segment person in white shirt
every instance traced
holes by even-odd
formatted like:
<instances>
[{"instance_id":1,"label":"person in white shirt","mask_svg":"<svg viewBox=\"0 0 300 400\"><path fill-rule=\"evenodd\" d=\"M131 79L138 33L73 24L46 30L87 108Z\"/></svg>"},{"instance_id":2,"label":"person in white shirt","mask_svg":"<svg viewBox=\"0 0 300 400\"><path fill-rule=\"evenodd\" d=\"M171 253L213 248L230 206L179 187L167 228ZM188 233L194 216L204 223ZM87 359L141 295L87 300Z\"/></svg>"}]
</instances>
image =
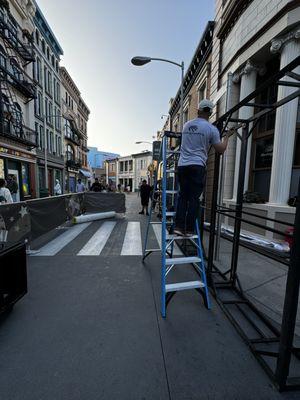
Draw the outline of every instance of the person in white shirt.
<instances>
[{"instance_id":1,"label":"person in white shirt","mask_svg":"<svg viewBox=\"0 0 300 400\"><path fill-rule=\"evenodd\" d=\"M76 187L76 191L77 193L84 192L85 190L85 186L82 182L81 179L78 179L78 181Z\"/></svg>"},{"instance_id":2,"label":"person in white shirt","mask_svg":"<svg viewBox=\"0 0 300 400\"><path fill-rule=\"evenodd\" d=\"M13 200L10 192L8 188L6 188L6 183L5 179L0 178L0 204L6 204L13 203Z\"/></svg>"},{"instance_id":3,"label":"person in white shirt","mask_svg":"<svg viewBox=\"0 0 300 400\"><path fill-rule=\"evenodd\" d=\"M218 129L208 121L214 106L211 101L204 99L198 104L198 117L184 124L182 133L180 155L178 165L178 178L180 190L178 199L174 233L178 235L193 235L199 206L199 198L203 190L206 171L206 164L208 156L208 152L211 145L220 153L224 153L227 147L228 139L227 135L222 143Z\"/></svg>"},{"instance_id":4,"label":"person in white shirt","mask_svg":"<svg viewBox=\"0 0 300 400\"><path fill-rule=\"evenodd\" d=\"M58 179L56 179L56 185L54 187L54 195L61 195L62 193L62 191L60 183Z\"/></svg>"}]
</instances>

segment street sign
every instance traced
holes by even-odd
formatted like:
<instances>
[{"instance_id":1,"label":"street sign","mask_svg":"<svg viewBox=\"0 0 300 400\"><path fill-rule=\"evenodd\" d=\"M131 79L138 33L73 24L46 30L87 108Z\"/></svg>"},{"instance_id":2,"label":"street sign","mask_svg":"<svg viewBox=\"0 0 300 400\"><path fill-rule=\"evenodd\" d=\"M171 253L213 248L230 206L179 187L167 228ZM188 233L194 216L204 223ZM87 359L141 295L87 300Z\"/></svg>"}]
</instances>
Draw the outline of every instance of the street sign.
<instances>
[{"instance_id":1,"label":"street sign","mask_svg":"<svg viewBox=\"0 0 300 400\"><path fill-rule=\"evenodd\" d=\"M163 142L159 141L153 141L153 147L152 152L153 156L153 160L159 161L160 157L160 151L161 143Z\"/></svg>"}]
</instances>

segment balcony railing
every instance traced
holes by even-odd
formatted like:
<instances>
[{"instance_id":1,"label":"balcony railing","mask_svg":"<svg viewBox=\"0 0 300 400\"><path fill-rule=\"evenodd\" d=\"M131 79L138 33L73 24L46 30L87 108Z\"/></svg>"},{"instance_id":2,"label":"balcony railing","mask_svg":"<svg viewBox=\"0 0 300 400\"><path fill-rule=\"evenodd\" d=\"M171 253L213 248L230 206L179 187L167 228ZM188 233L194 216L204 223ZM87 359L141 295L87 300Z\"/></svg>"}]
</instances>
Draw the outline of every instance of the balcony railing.
<instances>
[{"instance_id":1,"label":"balcony railing","mask_svg":"<svg viewBox=\"0 0 300 400\"><path fill-rule=\"evenodd\" d=\"M27 62L31 62L35 61L33 49L33 44L29 42L31 39L31 35L26 30L22 30L20 26L14 21L9 19L11 18L5 13L2 10L0 13L0 35L5 41L9 43L12 48ZM24 37L27 37L27 41L25 41Z\"/></svg>"},{"instance_id":2,"label":"balcony railing","mask_svg":"<svg viewBox=\"0 0 300 400\"><path fill-rule=\"evenodd\" d=\"M38 143L37 142L37 135L35 131L27 127L23 124L15 124L10 121L4 120L2 120L0 135L10 139L16 142L18 142L26 145L30 147L37 147Z\"/></svg>"},{"instance_id":3,"label":"balcony railing","mask_svg":"<svg viewBox=\"0 0 300 400\"><path fill-rule=\"evenodd\" d=\"M66 166L73 169L80 169L82 166L82 164L80 160L75 158L74 159L70 159L66 161Z\"/></svg>"},{"instance_id":4,"label":"balcony railing","mask_svg":"<svg viewBox=\"0 0 300 400\"><path fill-rule=\"evenodd\" d=\"M11 64L6 62L5 65L0 64L0 75L2 80L7 81L13 86L28 99L32 99L36 98L36 86L31 78L22 70L16 70L16 67L13 68Z\"/></svg>"},{"instance_id":5,"label":"balcony railing","mask_svg":"<svg viewBox=\"0 0 300 400\"><path fill-rule=\"evenodd\" d=\"M73 143L78 146L80 146L80 139L76 134L68 132L69 133L65 133L65 138Z\"/></svg>"}]
</instances>

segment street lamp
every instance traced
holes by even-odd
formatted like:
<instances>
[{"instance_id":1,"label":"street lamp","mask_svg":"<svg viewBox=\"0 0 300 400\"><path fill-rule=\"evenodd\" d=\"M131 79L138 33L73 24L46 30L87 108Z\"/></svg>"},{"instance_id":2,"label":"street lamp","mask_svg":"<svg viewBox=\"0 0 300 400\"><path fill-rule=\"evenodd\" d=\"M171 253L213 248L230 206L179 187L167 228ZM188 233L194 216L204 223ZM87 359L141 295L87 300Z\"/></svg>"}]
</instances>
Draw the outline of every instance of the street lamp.
<instances>
[{"instance_id":1,"label":"street lamp","mask_svg":"<svg viewBox=\"0 0 300 400\"><path fill-rule=\"evenodd\" d=\"M138 141L134 143L137 144L143 144L144 143L152 145L152 142L144 141Z\"/></svg>"},{"instance_id":2,"label":"street lamp","mask_svg":"<svg viewBox=\"0 0 300 400\"><path fill-rule=\"evenodd\" d=\"M183 93L184 73L184 62L182 61L180 65L179 63L166 59L149 57L141 56L136 56L131 59L131 63L136 66L142 66L152 61L160 61L170 63L177 66L181 68L181 78L180 99L180 130L182 133L183 125Z\"/></svg>"}]
</instances>

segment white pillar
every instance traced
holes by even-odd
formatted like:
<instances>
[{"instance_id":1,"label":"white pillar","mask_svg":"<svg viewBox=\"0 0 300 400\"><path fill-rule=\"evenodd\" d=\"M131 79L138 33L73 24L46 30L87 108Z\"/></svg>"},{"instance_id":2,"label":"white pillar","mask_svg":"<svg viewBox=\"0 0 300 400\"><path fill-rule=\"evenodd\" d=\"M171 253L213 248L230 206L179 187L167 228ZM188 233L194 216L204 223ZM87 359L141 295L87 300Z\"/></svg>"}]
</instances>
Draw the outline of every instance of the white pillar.
<instances>
[{"instance_id":1,"label":"white pillar","mask_svg":"<svg viewBox=\"0 0 300 400\"><path fill-rule=\"evenodd\" d=\"M292 169L295 138L296 125L299 99L297 98L277 109L276 114L276 119L274 137L273 153L270 188L269 204L286 205L289 197ZM276 52L281 51L281 56L280 67L281 69L295 59L300 53L300 40L300 28L281 39L276 39L272 41L271 52ZM283 99L298 89L292 87L279 86L278 91L278 100ZM300 66L293 71L300 74ZM293 78L289 78L283 80L293 81Z\"/></svg>"},{"instance_id":2,"label":"white pillar","mask_svg":"<svg viewBox=\"0 0 300 400\"><path fill-rule=\"evenodd\" d=\"M233 80L236 84L241 78L240 89L240 101L241 101L250 94L256 89L256 80L258 72L262 74L265 72L263 67L253 65L250 60L249 60L244 68L239 73L235 74ZM241 141L237 136L236 145L235 166L234 175L233 196L233 200L236 200L237 192L238 181L239 171L240 155L241 147ZM250 165L251 147L251 143L252 139L250 135L248 142L245 176L244 191L248 190L249 174ZM253 116L254 112L254 107L243 107L239 110L239 114L238 118L243 119L247 119ZM239 132L241 135L241 130Z\"/></svg>"}]
</instances>

